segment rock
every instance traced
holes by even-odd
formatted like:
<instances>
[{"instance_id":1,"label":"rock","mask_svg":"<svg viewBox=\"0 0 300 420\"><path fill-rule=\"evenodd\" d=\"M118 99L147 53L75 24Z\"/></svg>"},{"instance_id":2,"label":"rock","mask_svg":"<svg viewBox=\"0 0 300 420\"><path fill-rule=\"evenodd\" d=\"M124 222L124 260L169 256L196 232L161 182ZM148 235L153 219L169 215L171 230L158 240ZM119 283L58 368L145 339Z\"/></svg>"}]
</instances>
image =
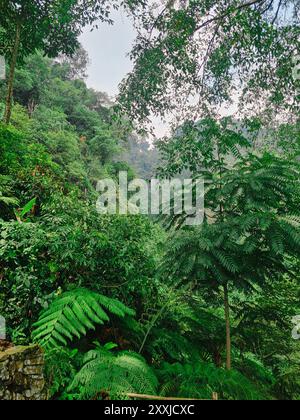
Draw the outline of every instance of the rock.
<instances>
[{"instance_id":1,"label":"rock","mask_svg":"<svg viewBox=\"0 0 300 420\"><path fill-rule=\"evenodd\" d=\"M13 347L13 345L9 342L5 340L0 340L0 352L2 352L9 348Z\"/></svg>"},{"instance_id":2,"label":"rock","mask_svg":"<svg viewBox=\"0 0 300 420\"><path fill-rule=\"evenodd\" d=\"M46 398L44 375L44 356L42 350L38 345L23 347L15 347L4 349L4 351L0 351L0 400L45 400Z\"/></svg>"}]
</instances>

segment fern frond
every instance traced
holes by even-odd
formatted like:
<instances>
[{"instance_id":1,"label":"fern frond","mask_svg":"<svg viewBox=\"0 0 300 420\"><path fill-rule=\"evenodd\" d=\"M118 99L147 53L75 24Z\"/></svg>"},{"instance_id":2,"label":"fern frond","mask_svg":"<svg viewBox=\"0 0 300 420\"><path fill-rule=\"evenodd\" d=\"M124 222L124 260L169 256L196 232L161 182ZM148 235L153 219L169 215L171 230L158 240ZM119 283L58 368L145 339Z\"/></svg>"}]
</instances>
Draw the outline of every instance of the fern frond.
<instances>
[{"instance_id":1,"label":"fern frond","mask_svg":"<svg viewBox=\"0 0 300 420\"><path fill-rule=\"evenodd\" d=\"M221 398L235 400L263 400L265 396L255 384L239 372L235 370L227 371L217 367L210 363L200 362L197 365L176 363L172 365L168 364L164 364L162 372L162 379L164 384L161 391L162 395L168 396L170 391L182 397L191 398L210 399L213 392L217 392Z\"/></svg>"},{"instance_id":2,"label":"fern frond","mask_svg":"<svg viewBox=\"0 0 300 420\"><path fill-rule=\"evenodd\" d=\"M80 399L88 399L97 397L103 391L108 392L112 398L125 397L127 393L145 393L154 394L157 392L158 382L153 370L149 367L141 356L132 352L121 352L116 355L102 348L98 348L95 350L88 352L85 358L83 367L75 377L69 388L69 392L74 392L79 391Z\"/></svg>"},{"instance_id":3,"label":"fern frond","mask_svg":"<svg viewBox=\"0 0 300 420\"><path fill-rule=\"evenodd\" d=\"M60 345L67 346L67 340L72 340L74 337L79 338L87 333L88 330L95 329L95 325L109 321L109 317L104 309L113 314L123 318L127 315L131 316L135 315L133 311L117 300L109 298L83 288L65 293L55 300L47 310L42 313L38 322L34 324L35 330L33 333L33 339L44 347L54 347Z\"/></svg>"}]
</instances>

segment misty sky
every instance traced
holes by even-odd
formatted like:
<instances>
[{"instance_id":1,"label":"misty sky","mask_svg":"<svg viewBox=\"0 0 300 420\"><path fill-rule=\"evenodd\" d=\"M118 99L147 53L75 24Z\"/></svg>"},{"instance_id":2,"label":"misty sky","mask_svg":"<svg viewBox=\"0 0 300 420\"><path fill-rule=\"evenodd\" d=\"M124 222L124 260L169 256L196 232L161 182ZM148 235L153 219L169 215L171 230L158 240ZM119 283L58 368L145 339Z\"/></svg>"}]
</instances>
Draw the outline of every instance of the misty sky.
<instances>
[{"instance_id":1,"label":"misty sky","mask_svg":"<svg viewBox=\"0 0 300 420\"><path fill-rule=\"evenodd\" d=\"M79 39L84 48L89 53L90 63L88 70L88 77L87 82L88 86L97 90L108 93L110 97L115 97L118 92L118 85L126 75L132 68L132 64L128 55L132 48L136 34L129 18L121 11L116 11L111 14L114 21L114 25L110 25L99 23L99 29L91 31L87 28ZM168 133L168 125L159 119L153 119L153 124L156 136L161 137Z\"/></svg>"},{"instance_id":2,"label":"misty sky","mask_svg":"<svg viewBox=\"0 0 300 420\"><path fill-rule=\"evenodd\" d=\"M115 22L113 26L99 23L99 29L92 32L87 28L81 37L80 41L84 48L88 51L91 62L88 71L88 78L87 82L89 86L101 91L107 92L111 96L115 96L118 92L118 86L126 74L132 69L132 65L127 55L130 51L135 37L135 33L130 21L122 11L114 12L112 16Z\"/></svg>"}]
</instances>

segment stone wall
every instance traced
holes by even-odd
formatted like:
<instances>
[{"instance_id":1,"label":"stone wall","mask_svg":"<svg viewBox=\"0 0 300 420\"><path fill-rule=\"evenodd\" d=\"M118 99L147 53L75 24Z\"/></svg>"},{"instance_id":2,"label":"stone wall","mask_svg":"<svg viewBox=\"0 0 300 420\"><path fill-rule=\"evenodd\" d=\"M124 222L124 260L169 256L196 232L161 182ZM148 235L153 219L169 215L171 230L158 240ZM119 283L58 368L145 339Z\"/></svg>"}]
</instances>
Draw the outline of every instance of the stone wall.
<instances>
[{"instance_id":1,"label":"stone wall","mask_svg":"<svg viewBox=\"0 0 300 420\"><path fill-rule=\"evenodd\" d=\"M44 358L43 353L40 347L35 345L36 346L22 347L16 347L10 348L4 351L0 352L0 400L45 400L45 384L43 371L44 367Z\"/></svg>"}]
</instances>

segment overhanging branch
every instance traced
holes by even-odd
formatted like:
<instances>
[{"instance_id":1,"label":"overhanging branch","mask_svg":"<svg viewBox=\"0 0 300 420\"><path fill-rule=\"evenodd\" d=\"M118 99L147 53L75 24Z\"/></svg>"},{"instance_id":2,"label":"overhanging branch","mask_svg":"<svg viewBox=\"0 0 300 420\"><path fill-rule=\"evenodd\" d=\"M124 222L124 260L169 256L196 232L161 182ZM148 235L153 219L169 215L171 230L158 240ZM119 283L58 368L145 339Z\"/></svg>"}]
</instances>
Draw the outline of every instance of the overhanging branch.
<instances>
[{"instance_id":1,"label":"overhanging branch","mask_svg":"<svg viewBox=\"0 0 300 420\"><path fill-rule=\"evenodd\" d=\"M221 15L215 16L215 17L208 20L197 27L195 32L196 32L204 28L212 23L222 20L239 11L257 4L263 4L267 1L265 0L253 0L246 3L244 3L237 7L233 9L231 9Z\"/></svg>"}]
</instances>

